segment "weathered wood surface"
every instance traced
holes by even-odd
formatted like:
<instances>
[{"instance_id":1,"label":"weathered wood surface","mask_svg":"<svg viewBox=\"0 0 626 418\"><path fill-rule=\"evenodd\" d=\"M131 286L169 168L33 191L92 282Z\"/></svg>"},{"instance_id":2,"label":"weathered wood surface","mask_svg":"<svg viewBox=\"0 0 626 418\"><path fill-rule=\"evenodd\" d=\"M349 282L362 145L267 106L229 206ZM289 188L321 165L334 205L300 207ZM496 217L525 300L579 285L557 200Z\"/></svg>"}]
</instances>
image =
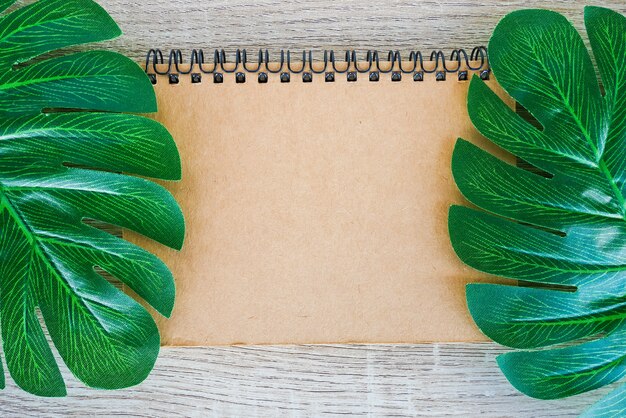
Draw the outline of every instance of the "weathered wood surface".
<instances>
[{"instance_id":1,"label":"weathered wood surface","mask_svg":"<svg viewBox=\"0 0 626 418\"><path fill-rule=\"evenodd\" d=\"M68 398L38 399L21 391L12 384L2 393L1 409L4 415L14 416L33 415L65 415L82 416L94 414L153 417L196 416L303 416L327 414L333 415L408 416L420 415L431 416L537 417L542 416L560 417L575 415L600 394L585 395L558 401L538 401L519 394L508 384L495 365L495 356L502 351L491 344L436 344L438 345L301 346L193 348L165 348L151 376L140 386L120 391L99 391L85 388L64 370L68 380Z\"/></svg>"},{"instance_id":2,"label":"weathered wood surface","mask_svg":"<svg viewBox=\"0 0 626 418\"><path fill-rule=\"evenodd\" d=\"M203 416L342 415L513 416L518 417L573 416L608 389L560 401L537 401L517 393L506 381L495 364L495 356L504 350L493 344L439 344L435 345L308 346L201 348L164 348L152 375L142 385L122 391L101 391L85 388L64 369L68 382L69 397L60 399L39 399L21 392L9 379L7 389L0 393L0 413L4 416L98 415L149 416ZM549 3L536 0L515 1L485 0L478 2L456 0L434 1L359 1L301 0L289 2L274 0L230 0L208 1L154 0L150 1L100 0L126 34L107 46L141 61L148 48L225 48L231 52L238 47L300 50L347 49L447 50L486 44L491 31L499 19L510 10L527 7L549 7L565 14L582 30L582 6L588 2L556 0ZM601 4L626 14L626 3L622 0L609 0Z\"/></svg>"},{"instance_id":3,"label":"weathered wood surface","mask_svg":"<svg viewBox=\"0 0 626 418\"><path fill-rule=\"evenodd\" d=\"M586 1L555 0L548 2L537 0L444 0L440 1L426 0L401 1L395 0L298 0L292 1L270 0L155 0L147 2L124 0L100 0L101 4L109 11L120 25L125 35L110 45L139 61L149 48L156 47L163 49L180 48L184 51L194 48L223 48L231 52L238 48L245 48L254 52L263 47L275 52L283 48L298 51L311 49L317 51L333 48L337 50L354 49L361 51L369 49L408 51L414 49L422 50L464 48L487 44L491 32L501 17L511 11L522 8L548 8L565 14L574 24L578 30L584 33L583 18L583 5L593 3ZM626 13L626 3L622 0L606 0L595 4Z\"/></svg>"}]
</instances>

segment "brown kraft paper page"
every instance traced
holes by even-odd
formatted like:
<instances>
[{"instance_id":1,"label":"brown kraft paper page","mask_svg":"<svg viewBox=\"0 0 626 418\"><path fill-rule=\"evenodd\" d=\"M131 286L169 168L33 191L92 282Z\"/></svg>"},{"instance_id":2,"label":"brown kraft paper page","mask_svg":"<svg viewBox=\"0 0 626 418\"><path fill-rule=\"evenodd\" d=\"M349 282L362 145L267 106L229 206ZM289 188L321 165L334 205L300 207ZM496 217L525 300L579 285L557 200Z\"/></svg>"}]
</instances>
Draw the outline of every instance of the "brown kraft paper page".
<instances>
[{"instance_id":1,"label":"brown kraft paper page","mask_svg":"<svg viewBox=\"0 0 626 418\"><path fill-rule=\"evenodd\" d=\"M186 240L180 254L125 230L125 236L163 259L173 272L177 287L175 308L169 321L157 315L163 345L228 345L232 344L461 342L485 340L467 313L464 286L469 281L494 280L464 265L453 252L447 232L447 210L452 203L466 203L454 185L450 168L452 149L459 136L503 156L473 129L466 111L467 81L458 81L453 73L438 83L433 74L426 74L423 82L414 82L410 74L393 83L389 74L381 74L379 82L369 82L365 73L355 82L346 82L346 74L336 74L336 82L324 83L323 74L315 75L312 83L302 83L301 76L293 73L291 83L280 83L278 74L270 74L268 84L258 84L255 74L247 74L246 83L235 84L234 74L225 74L223 84L215 84L208 73L200 83L192 84L189 75L180 75L180 84L170 85L166 76L159 76L155 86L159 110L155 116L172 133L182 155L183 181L165 184L180 203L186 220ZM488 82L492 89L504 97L494 80Z\"/></svg>"}]
</instances>

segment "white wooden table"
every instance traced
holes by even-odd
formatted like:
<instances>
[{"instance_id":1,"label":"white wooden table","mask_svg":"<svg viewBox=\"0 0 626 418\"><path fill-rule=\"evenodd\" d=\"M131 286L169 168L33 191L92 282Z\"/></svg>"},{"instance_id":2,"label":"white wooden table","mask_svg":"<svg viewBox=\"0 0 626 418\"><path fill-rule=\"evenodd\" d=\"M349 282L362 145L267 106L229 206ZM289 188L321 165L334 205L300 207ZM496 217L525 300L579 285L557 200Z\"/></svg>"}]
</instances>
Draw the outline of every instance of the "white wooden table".
<instances>
[{"instance_id":1,"label":"white wooden table","mask_svg":"<svg viewBox=\"0 0 626 418\"><path fill-rule=\"evenodd\" d=\"M574 416L609 389L558 401L538 401L517 393L507 382L495 364L495 356L505 350L493 344L481 344L296 346L197 348L164 348L151 376L139 386L121 391L103 391L86 388L64 368L69 394L67 398L53 399L37 398L20 391L9 378L7 389L0 393L0 416L94 415L151 416L218 416L331 415L412 416ZM190 49L195 47L236 49L243 46L253 51L261 47L276 51L281 48L322 50L327 49L449 49L486 44L491 31L499 19L510 10L527 7L548 7L563 13L582 31L584 1L486 0L475 2L456 0L433 1L307 0L288 1L266 0L183 1L179 0L100 0L119 24L126 35L106 45L140 61L149 47ZM602 5L626 14L626 3L622 0L605 0Z\"/></svg>"}]
</instances>

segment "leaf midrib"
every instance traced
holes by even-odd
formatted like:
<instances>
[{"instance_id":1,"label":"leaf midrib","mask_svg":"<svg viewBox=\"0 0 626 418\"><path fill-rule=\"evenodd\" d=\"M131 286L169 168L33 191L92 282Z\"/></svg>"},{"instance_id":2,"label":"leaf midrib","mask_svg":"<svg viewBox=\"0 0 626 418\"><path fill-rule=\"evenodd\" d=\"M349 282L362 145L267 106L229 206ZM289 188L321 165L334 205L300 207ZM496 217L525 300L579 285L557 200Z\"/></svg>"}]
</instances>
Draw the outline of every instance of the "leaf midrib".
<instances>
[{"instance_id":1,"label":"leaf midrib","mask_svg":"<svg viewBox=\"0 0 626 418\"><path fill-rule=\"evenodd\" d=\"M617 272L626 271L626 264L608 268L606 267L599 268L598 270L584 270L564 269L550 266L545 264L541 264L524 261L523 264L541 268L558 272L588 274L594 274L608 272ZM492 254L493 256L497 256L502 259L518 264L522 264L522 261L500 254ZM514 250L520 250L517 248L510 248L503 245L495 245L497 248L509 251ZM522 251L517 251L515 252L533 256L540 256L540 254L535 254L534 252ZM466 247L476 250L484 250L484 247L479 247L468 245ZM552 257L548 260L560 261L563 262L562 260ZM552 284L559 285L563 283L554 283ZM509 278L517 279L514 276ZM531 280L526 278L521 280ZM545 282L549 284L553 282ZM575 286L581 286L579 284Z\"/></svg>"},{"instance_id":2,"label":"leaf midrib","mask_svg":"<svg viewBox=\"0 0 626 418\"><path fill-rule=\"evenodd\" d=\"M512 323L518 325L536 324L548 327L566 325L578 325L595 323L615 320L626 319L626 312L612 315L604 315L602 311L591 314L573 316L574 319L563 320L559 318L553 319L536 319L514 318L505 322L494 321L494 323L501 325L508 325ZM618 309L621 307L620 306L616 307L613 307L608 311Z\"/></svg>"},{"instance_id":3,"label":"leaf midrib","mask_svg":"<svg viewBox=\"0 0 626 418\"><path fill-rule=\"evenodd\" d=\"M624 361L626 355L622 355L617 358L613 360L608 361L594 367L581 371L576 371L568 373L556 372L554 374L544 375L544 379L552 381L556 381L560 380L569 381L577 378L580 376L584 376L592 374L595 375L608 369L612 369L618 364ZM621 374L626 373L626 371Z\"/></svg>"},{"instance_id":4,"label":"leaf midrib","mask_svg":"<svg viewBox=\"0 0 626 418\"><path fill-rule=\"evenodd\" d=\"M571 208L565 208L557 205L553 202L547 202L535 203L531 200L522 200L521 198L517 198L518 195L514 195L510 196L506 196L509 202L514 202L535 208L551 212L558 212L576 215L586 215L603 219L623 219L619 214L615 214L597 211L595 212L580 210L575 210ZM493 197L503 197L501 195L483 188L482 192L486 195ZM471 183L474 186L482 186L481 184ZM554 225L541 225L550 228ZM552 181L551 179L545 179L546 183Z\"/></svg>"},{"instance_id":5,"label":"leaf midrib","mask_svg":"<svg viewBox=\"0 0 626 418\"><path fill-rule=\"evenodd\" d=\"M4 42L8 39L15 34L34 27L39 27L47 24L60 22L66 20L71 20L77 17L86 16L90 15L85 15L82 11L78 11L78 13L70 14L65 15L54 19L47 19L39 20L30 25L18 25L15 30L3 35L0 39L0 43Z\"/></svg>"},{"instance_id":6,"label":"leaf midrib","mask_svg":"<svg viewBox=\"0 0 626 418\"><path fill-rule=\"evenodd\" d=\"M566 96L555 79L553 78L552 74L545 65L542 59L541 60L533 47L533 52L537 58L537 63L538 61L553 84L570 114L583 134L587 143L591 148L598 161L598 167L609 183L619 204L622 218L626 221L626 199L617 185L604 160L604 150L602 154L600 154L598 149L593 142L587 129L582 125L582 121L578 117ZM604 103L604 98L601 99Z\"/></svg>"},{"instance_id":7,"label":"leaf midrib","mask_svg":"<svg viewBox=\"0 0 626 418\"><path fill-rule=\"evenodd\" d=\"M36 235L26 223L16 209L10 199L1 189L2 186L0 184L0 205L6 208L9 214L15 221L18 226L27 239L33 250L45 264L54 274L58 281L66 290L70 297L79 308L85 313L87 318L91 318L92 314L84 304L80 298L76 297L74 290L67 284L65 280L62 280L57 268L53 265L45 255L44 252L37 242ZM106 338L108 335L103 327L96 326L95 329Z\"/></svg>"},{"instance_id":8,"label":"leaf midrib","mask_svg":"<svg viewBox=\"0 0 626 418\"><path fill-rule=\"evenodd\" d=\"M27 86L33 84L44 83L54 81L59 81L69 79L75 80L80 79L100 78L105 77L114 77L119 78L130 77L126 74L117 74L103 73L105 74L98 73L93 74L84 75L80 74L65 74L61 76L48 77L38 78L29 78L28 80L15 82L11 83L0 83L0 91Z\"/></svg>"},{"instance_id":9,"label":"leaf midrib","mask_svg":"<svg viewBox=\"0 0 626 418\"><path fill-rule=\"evenodd\" d=\"M114 137L131 137L139 139L143 139L140 134L132 133L128 133L125 131L115 131L107 129L81 128L47 127L41 127L37 128L26 128L21 131L16 131L10 134L1 134L2 140L3 141L26 139L30 139L33 134L44 134L48 132L58 132L56 131L75 133L77 132L82 133L88 132L89 133L101 133L110 135ZM57 135L43 135L44 138L57 138Z\"/></svg>"},{"instance_id":10,"label":"leaf midrib","mask_svg":"<svg viewBox=\"0 0 626 418\"><path fill-rule=\"evenodd\" d=\"M84 242L77 243L66 240L61 239L57 237L38 237L38 241L47 242L61 246L72 247L95 252L98 251L103 252L108 255L112 257L116 257L123 258L113 252L111 252L107 249L94 246ZM152 271L148 266L151 264L142 262L138 260L133 260L134 264L139 268L149 273ZM99 266L102 267L104 270L104 266Z\"/></svg>"}]
</instances>

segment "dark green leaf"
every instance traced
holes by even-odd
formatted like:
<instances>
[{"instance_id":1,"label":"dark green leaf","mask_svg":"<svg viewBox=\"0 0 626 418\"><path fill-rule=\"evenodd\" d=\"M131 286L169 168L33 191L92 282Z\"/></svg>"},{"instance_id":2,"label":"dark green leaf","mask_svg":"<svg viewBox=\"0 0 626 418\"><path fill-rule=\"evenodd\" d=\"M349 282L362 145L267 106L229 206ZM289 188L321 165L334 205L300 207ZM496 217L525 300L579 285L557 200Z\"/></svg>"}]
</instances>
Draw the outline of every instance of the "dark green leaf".
<instances>
[{"instance_id":1,"label":"dark green leaf","mask_svg":"<svg viewBox=\"0 0 626 418\"><path fill-rule=\"evenodd\" d=\"M122 32L105 10L92 0L42 0L16 10L2 18L0 30L0 70L6 70L12 65L29 60L47 52L70 46L111 39L119 36ZM7 6L13 2L4 2Z\"/></svg>"},{"instance_id":2,"label":"dark green leaf","mask_svg":"<svg viewBox=\"0 0 626 418\"><path fill-rule=\"evenodd\" d=\"M40 113L42 109L53 108L66 108L122 112L151 112L156 110L156 103L152 86L141 68L129 59L119 54L106 51L90 51L49 59L17 70L4 72L0 77L0 113L9 116ZM127 93L133 91L132 96Z\"/></svg>"},{"instance_id":3,"label":"dark green leaf","mask_svg":"<svg viewBox=\"0 0 626 418\"><path fill-rule=\"evenodd\" d=\"M607 170L612 176L622 195L626 195L626 146L624 146L624 138L626 134L626 17L604 8L596 7L585 7L585 24L605 90L605 101L608 109L609 123L609 130L607 134L606 155L605 161Z\"/></svg>"},{"instance_id":4,"label":"dark green leaf","mask_svg":"<svg viewBox=\"0 0 626 418\"><path fill-rule=\"evenodd\" d=\"M586 299L584 293L572 292L555 292L551 290L528 287L519 287L489 284L470 284L467 292L473 296L468 301L469 310L481 330L501 344L517 348L532 348L557 344L584 337L610 331L623 324L623 318L626 313L626 303L614 303L607 306L596 306L594 298Z\"/></svg>"},{"instance_id":5,"label":"dark green leaf","mask_svg":"<svg viewBox=\"0 0 626 418\"><path fill-rule=\"evenodd\" d=\"M11 118L3 118L0 128L0 154L5 168L18 170L25 164L38 163L56 167L63 163L87 166L109 171L123 171L127 173L167 180L180 180L180 160L175 143L170 135L163 126L151 119L126 114L69 112L63 113L41 114Z\"/></svg>"},{"instance_id":6,"label":"dark green leaf","mask_svg":"<svg viewBox=\"0 0 626 418\"><path fill-rule=\"evenodd\" d=\"M453 154L452 169L456 183L465 197L482 210L453 205L449 214L449 229L454 250L464 262L480 271L526 282L522 287L511 284L472 284L467 287L468 307L476 323L487 336L504 345L525 349L546 347L550 349L513 352L500 356L499 364L508 379L521 391L535 397L554 398L572 395L596 388L619 379L625 374L626 262L626 204L625 200L626 136L626 18L607 9L587 8L585 14L586 25L605 88L603 97L590 57L579 34L563 16L547 10L523 10L509 14L497 25L489 44L490 60L495 76L506 92L527 109L541 125L537 128L510 109L477 76L472 80L468 95L468 111L475 127L494 143L548 173L547 177L512 166L464 140L458 141ZM550 347L566 343L567 347Z\"/></svg>"},{"instance_id":7,"label":"dark green leaf","mask_svg":"<svg viewBox=\"0 0 626 418\"><path fill-rule=\"evenodd\" d=\"M530 396L542 399L554 399L574 395L600 387L613 382L623 377L626 373L626 333L622 330L603 338L581 344L558 349L535 351L520 351L507 353L498 357L498 364L508 379L517 389Z\"/></svg>"},{"instance_id":8,"label":"dark green leaf","mask_svg":"<svg viewBox=\"0 0 626 418\"><path fill-rule=\"evenodd\" d=\"M34 259L35 255L26 235L21 233L15 219L11 217L7 211L2 211L1 218L3 227L0 242L3 246L11 242L13 257L2 257L0 267L0 289L3 299L0 311L3 345L9 368L15 381L24 389L35 394L47 396L65 396L65 389L61 375L51 351L47 343L35 310L37 304L35 295L38 277L43 273ZM5 254L4 248L0 247L1 253Z\"/></svg>"},{"instance_id":9,"label":"dark green leaf","mask_svg":"<svg viewBox=\"0 0 626 418\"><path fill-rule=\"evenodd\" d=\"M64 396L64 383L40 322L41 316L58 352L73 374L90 386L109 389L126 387L143 381L152 368L159 350L160 337L153 318L142 305L113 286L98 271L104 271L124 283L159 313L169 317L174 303L174 280L168 268L155 256L133 244L84 223L85 218L96 219L135 231L172 248L181 249L184 235L184 220L176 201L163 187L141 177L175 180L181 177L180 159L174 141L163 126L145 117L102 112L146 112L156 110L156 100L150 82L138 65L116 53L99 51L85 52L30 62L13 69L12 65L59 48L118 36L119 30L104 10L90 0L69 1L43 0L17 10L0 19L0 283L0 326L8 371L19 386L32 393L45 396Z\"/></svg>"}]
</instances>

